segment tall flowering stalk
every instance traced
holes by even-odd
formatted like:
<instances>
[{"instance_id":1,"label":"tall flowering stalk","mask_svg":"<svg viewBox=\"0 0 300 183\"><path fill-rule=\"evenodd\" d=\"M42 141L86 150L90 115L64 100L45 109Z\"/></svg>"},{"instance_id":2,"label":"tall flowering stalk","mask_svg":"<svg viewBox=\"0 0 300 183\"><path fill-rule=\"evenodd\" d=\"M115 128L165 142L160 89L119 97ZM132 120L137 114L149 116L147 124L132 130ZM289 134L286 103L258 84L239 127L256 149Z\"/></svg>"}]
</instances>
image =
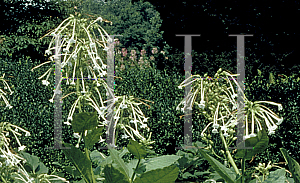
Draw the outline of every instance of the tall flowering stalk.
<instances>
[{"instance_id":1,"label":"tall flowering stalk","mask_svg":"<svg viewBox=\"0 0 300 183\"><path fill-rule=\"evenodd\" d=\"M236 113L237 115L237 106L235 99L237 96L233 87L232 82L239 87L238 82L232 77L237 76L224 71L221 73L221 69L215 74L215 78L220 78L219 80L215 79L205 79L200 77L200 75L194 75L182 82L178 87L181 88L193 83L193 88L186 99L182 100L180 104L176 107L178 111L180 105L184 104L184 107L180 109L184 112L184 108L188 107L192 108L195 103L202 111L202 112L208 119L210 123L207 126L203 131L202 136L207 129L211 124L213 128L212 133L218 133L219 126L224 133L223 136L228 137L227 130L231 127L237 125ZM278 116L271 110L263 105L262 103L272 104L278 106L278 110L282 110L282 105L278 103L267 101L260 101L252 102L247 99L243 93L244 97L246 116L245 124L246 132L244 139L257 136L257 131L263 130L262 122L266 125L269 135L274 134L274 132L282 122L283 118ZM273 123L275 119L277 122ZM205 105L206 102L209 105ZM185 103L186 100L188 104Z\"/></svg>"},{"instance_id":2,"label":"tall flowering stalk","mask_svg":"<svg viewBox=\"0 0 300 183\"><path fill-rule=\"evenodd\" d=\"M146 144L150 143L151 132L148 140L140 134L139 130L147 129L148 133L150 130L145 123L145 117L141 110L136 108L137 104L133 97L128 99L123 97L118 97L113 95L113 91L102 78L107 76L107 66L106 59L102 59L100 55L106 55L106 52L109 50L108 43L113 43L113 41L105 30L98 24L95 22L104 21L101 17L99 17L89 23L87 19L81 18L81 14L73 15L66 19L55 29L44 36L49 35L64 35L62 42L62 46L63 53L50 56L50 60L47 63L54 63L54 57L57 56L62 56L62 74L65 75L67 85L76 85L76 91L65 95L62 99L72 94L76 94L78 98L71 107L65 124L70 125L76 108L78 107L81 113L81 102L87 101L89 106L93 107L97 111L101 126L107 126L108 122L105 116L109 113L114 112L114 119L115 121L114 128L118 127L124 130L124 138L129 135L133 140L135 140L134 136ZM128 105L131 107L128 107L134 116L134 123L130 124L118 124L120 116L119 112L125 110L124 105ZM99 88L99 87L103 87L106 93L106 95L114 96L113 102L114 106L119 108L115 111L112 111L112 105L106 107L104 106L107 101L103 102ZM52 70L54 70L55 66L54 64L45 74L37 79L42 79L47 73L47 80L42 80L42 84L49 85L48 79ZM48 49L46 50L46 54L52 54L51 50L56 48L53 44L56 37L53 37ZM101 36L101 40L97 39L93 30L98 30ZM75 134L73 135L79 138L77 146L78 148L82 134ZM45 62L33 68L32 70L46 64ZM93 79L94 81L90 83L84 78ZM120 43L116 38L114 43L118 45ZM53 96L49 101L52 102L55 96L55 92ZM119 98L123 99L119 104L118 100ZM104 141L101 137L99 142ZM122 50L123 55L126 50ZM140 115L136 115L137 111ZM62 80L59 84L63 83ZM71 79L67 78L71 76ZM105 20L106 21L112 23L112 22ZM123 112L121 112L122 117Z\"/></svg>"},{"instance_id":3,"label":"tall flowering stalk","mask_svg":"<svg viewBox=\"0 0 300 183\"><path fill-rule=\"evenodd\" d=\"M239 74L231 74L228 72L224 71L220 68L215 75L214 78L207 78L207 74L204 74L204 78L200 77L200 75L193 75L182 82L178 87L180 89L193 83L192 88L187 97L179 103L176 109L184 111L185 108L192 109L193 105L197 104L200 110L208 120L208 124L201 133L202 139L208 141L207 137L211 138L210 135L206 135L206 130L210 127L212 127L212 133L219 133L226 151L227 158L235 170L238 175L239 172L228 149L228 145L238 138L234 136L235 127L238 123L237 114L237 104L235 100L237 95L233 86L232 81L241 91L241 89L237 82L233 77ZM278 106L278 110L282 110L282 106L281 104L269 101L260 101L252 102L247 99L244 93L242 93L245 104L245 119L244 123L245 131L243 137L244 141L252 137L256 137L258 132L264 130L269 132L268 135L274 134L275 131L282 122L284 118L280 117L271 110L263 105L262 103L272 104ZM243 158L242 165L242 175L244 171L245 158ZM217 156L219 157L212 149L211 142L208 148ZM181 109L178 107L184 105Z\"/></svg>"}]
</instances>

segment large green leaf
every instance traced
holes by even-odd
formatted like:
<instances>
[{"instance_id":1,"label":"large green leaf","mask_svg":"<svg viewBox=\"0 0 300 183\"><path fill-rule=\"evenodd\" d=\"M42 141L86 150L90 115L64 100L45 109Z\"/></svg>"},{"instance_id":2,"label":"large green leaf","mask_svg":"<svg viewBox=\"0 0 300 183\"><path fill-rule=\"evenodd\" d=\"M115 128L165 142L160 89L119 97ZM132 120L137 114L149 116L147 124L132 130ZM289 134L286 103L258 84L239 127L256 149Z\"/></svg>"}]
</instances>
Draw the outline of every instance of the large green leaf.
<instances>
[{"instance_id":1,"label":"large green leaf","mask_svg":"<svg viewBox=\"0 0 300 183\"><path fill-rule=\"evenodd\" d=\"M29 166L31 170L28 170L34 172L36 174L47 174L48 172L48 168L41 162L40 162L38 157L33 155L31 155L25 152L21 152L20 154L25 160L26 158L26 166Z\"/></svg>"},{"instance_id":2,"label":"large green leaf","mask_svg":"<svg viewBox=\"0 0 300 183\"><path fill-rule=\"evenodd\" d=\"M138 168L137 171L142 171L141 169L147 168L146 169L145 173L149 171L151 171L157 169L161 169L165 167L169 166L173 164L179 159L181 158L181 156L171 155L165 155L161 156L149 159L142 163L141 164Z\"/></svg>"},{"instance_id":3,"label":"large green leaf","mask_svg":"<svg viewBox=\"0 0 300 183\"><path fill-rule=\"evenodd\" d=\"M286 162L288 163L289 171L291 172L294 179L295 183L300 183L300 167L298 162L288 155L288 153L284 148L280 148L280 150L282 153L284 157Z\"/></svg>"},{"instance_id":4,"label":"large green leaf","mask_svg":"<svg viewBox=\"0 0 300 183\"><path fill-rule=\"evenodd\" d=\"M175 165L171 165L162 169L156 169L145 173L138 177L134 180L134 183L174 183L178 176L179 172L179 168Z\"/></svg>"},{"instance_id":5,"label":"large green leaf","mask_svg":"<svg viewBox=\"0 0 300 183\"><path fill-rule=\"evenodd\" d=\"M63 141L64 146L67 147L72 147L69 149L62 149L64 153L67 157L75 166L82 176L87 183L95 183L95 181L93 178L92 164L88 157L84 154L78 149L71 144L65 143Z\"/></svg>"},{"instance_id":6,"label":"large green leaf","mask_svg":"<svg viewBox=\"0 0 300 183\"><path fill-rule=\"evenodd\" d=\"M129 171L127 167L121 157L119 157L118 152L118 151L114 149L110 146L109 145L107 146L110 152L110 154L114 162L117 164L120 171L125 174L127 179L130 180Z\"/></svg>"},{"instance_id":7,"label":"large green leaf","mask_svg":"<svg viewBox=\"0 0 300 183\"><path fill-rule=\"evenodd\" d=\"M100 140L100 137L102 134L103 127L99 128L93 128L91 132L87 134L88 135L84 137L84 139L85 147L89 149L93 147L94 144Z\"/></svg>"},{"instance_id":8,"label":"large green leaf","mask_svg":"<svg viewBox=\"0 0 300 183\"><path fill-rule=\"evenodd\" d=\"M97 127L98 123L97 121L98 117L96 112L92 113L86 112L81 112L83 113L79 113L75 115L74 116L74 120L73 118L72 125L73 131L76 133L81 133L85 131L86 130L91 130L96 127Z\"/></svg>"},{"instance_id":9,"label":"large green leaf","mask_svg":"<svg viewBox=\"0 0 300 183\"><path fill-rule=\"evenodd\" d=\"M141 145L137 142L130 139L129 141L129 145L128 143L127 147L130 153L134 155L137 159L141 159L146 158L144 157L148 154L143 145Z\"/></svg>"},{"instance_id":10,"label":"large green leaf","mask_svg":"<svg viewBox=\"0 0 300 183\"><path fill-rule=\"evenodd\" d=\"M107 164L104 168L104 175L105 179L104 183L130 183L130 182L127 177L123 172L118 169L113 167L111 164Z\"/></svg>"},{"instance_id":11,"label":"large green leaf","mask_svg":"<svg viewBox=\"0 0 300 183\"><path fill-rule=\"evenodd\" d=\"M237 149L237 154L236 152L235 158L245 158L246 160L250 160L256 154L263 152L268 146L269 140L267 133L265 130L260 130L262 131L259 131L257 136L256 137L252 137L248 139L245 140L245 147L253 147L253 149Z\"/></svg>"},{"instance_id":12,"label":"large green leaf","mask_svg":"<svg viewBox=\"0 0 300 183\"><path fill-rule=\"evenodd\" d=\"M286 174L285 169L278 169L275 171L270 172L269 176L262 182L264 183L286 183L286 179L287 179L285 175ZM248 183L256 183L257 181L256 177L255 179L252 180ZM261 176L259 176L259 178L261 181L263 177Z\"/></svg>"},{"instance_id":13,"label":"large green leaf","mask_svg":"<svg viewBox=\"0 0 300 183\"><path fill-rule=\"evenodd\" d=\"M236 176L235 172L233 172L215 159L209 155L204 151L201 149L199 149L199 151L201 154L209 163L218 174L228 183L232 183L236 182L234 181L236 177L235 174Z\"/></svg>"}]
</instances>

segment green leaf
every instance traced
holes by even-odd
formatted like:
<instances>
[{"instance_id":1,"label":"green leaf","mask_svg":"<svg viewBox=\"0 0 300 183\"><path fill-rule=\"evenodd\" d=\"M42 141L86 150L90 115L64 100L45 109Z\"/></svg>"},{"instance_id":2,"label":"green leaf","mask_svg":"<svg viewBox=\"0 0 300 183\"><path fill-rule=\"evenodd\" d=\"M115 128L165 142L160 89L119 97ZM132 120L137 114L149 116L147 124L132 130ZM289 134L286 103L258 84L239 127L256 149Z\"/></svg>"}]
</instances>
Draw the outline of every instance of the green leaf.
<instances>
[{"instance_id":1,"label":"green leaf","mask_svg":"<svg viewBox=\"0 0 300 183\"><path fill-rule=\"evenodd\" d=\"M130 183L130 182L126 176L123 172L115 168L110 164L107 164L104 168L104 176L105 178L104 183Z\"/></svg>"},{"instance_id":2,"label":"green leaf","mask_svg":"<svg viewBox=\"0 0 300 183\"><path fill-rule=\"evenodd\" d=\"M178 176L179 172L179 168L175 165L171 165L162 169L158 169L147 172L138 177L134 180L134 183L174 183Z\"/></svg>"},{"instance_id":3,"label":"green leaf","mask_svg":"<svg viewBox=\"0 0 300 183\"><path fill-rule=\"evenodd\" d=\"M127 147L130 153L134 155L137 159L141 159L146 158L144 157L148 154L147 151L146 151L144 146L139 144L138 142L134 141L131 139L129 141L129 145L128 143Z\"/></svg>"},{"instance_id":4,"label":"green leaf","mask_svg":"<svg viewBox=\"0 0 300 183\"><path fill-rule=\"evenodd\" d=\"M79 113L75 115L74 114L74 118L72 122L72 127L74 132L77 133L82 133L86 130L91 130L96 127L97 127L98 123L97 121L98 117L96 112L92 113L84 112L83 113Z\"/></svg>"},{"instance_id":5,"label":"green leaf","mask_svg":"<svg viewBox=\"0 0 300 183\"><path fill-rule=\"evenodd\" d=\"M71 166L68 166L64 167L64 170L75 177L79 177L81 175L79 171L75 168L77 167Z\"/></svg>"},{"instance_id":6,"label":"green leaf","mask_svg":"<svg viewBox=\"0 0 300 183\"><path fill-rule=\"evenodd\" d=\"M286 178L285 173L286 175L285 169L278 169L275 171L270 172L269 176L268 177L264 182L265 183L275 183L273 182L280 183L284 183L286 182Z\"/></svg>"},{"instance_id":7,"label":"green leaf","mask_svg":"<svg viewBox=\"0 0 300 183\"><path fill-rule=\"evenodd\" d=\"M62 149L64 153L67 157L75 166L82 176L87 183L94 183L95 181L93 178L92 163L91 162L86 155L87 154L84 154L78 149L71 144L65 143L63 141L64 146L67 147L71 147L71 149Z\"/></svg>"},{"instance_id":8,"label":"green leaf","mask_svg":"<svg viewBox=\"0 0 300 183\"><path fill-rule=\"evenodd\" d=\"M293 179L294 177L295 183L300 183L300 167L298 162L288 155L288 153L284 148L280 148L280 150L282 153L285 159L285 160L288 164L289 170L292 174Z\"/></svg>"},{"instance_id":9,"label":"green leaf","mask_svg":"<svg viewBox=\"0 0 300 183\"><path fill-rule=\"evenodd\" d=\"M33 155L31 155L25 152L21 152L20 154L25 160L26 158L26 164L32 169L30 170L36 173L34 174L47 174L48 172L48 168L41 162L40 162L38 157Z\"/></svg>"},{"instance_id":10,"label":"green leaf","mask_svg":"<svg viewBox=\"0 0 300 183\"><path fill-rule=\"evenodd\" d=\"M262 152L268 147L269 139L267 133L265 130L260 130L262 131L259 131L257 136L256 137L252 137L248 139L245 140L245 147L255 147L252 149L237 149L237 154L236 152L235 158L244 158L247 160L251 160L254 155Z\"/></svg>"},{"instance_id":11,"label":"green leaf","mask_svg":"<svg viewBox=\"0 0 300 183\"><path fill-rule=\"evenodd\" d=\"M169 166L173 164L181 158L181 156L171 155L164 155L162 156L161 156L149 159L142 163L140 165L137 170L138 172L141 169L147 168L145 172L151 171L157 169L161 169L165 167Z\"/></svg>"},{"instance_id":12,"label":"green leaf","mask_svg":"<svg viewBox=\"0 0 300 183\"><path fill-rule=\"evenodd\" d=\"M121 169L119 170L125 174L127 179L130 180L129 173L129 171L124 162L121 158L121 157L118 156L118 151L114 149L109 145L107 146L110 152L110 154L114 162L120 167L117 167Z\"/></svg>"},{"instance_id":13,"label":"green leaf","mask_svg":"<svg viewBox=\"0 0 300 183\"><path fill-rule=\"evenodd\" d=\"M84 138L85 147L89 149L93 147L94 144L100 140L100 137L102 134L103 127L99 128L95 128L89 133Z\"/></svg>"},{"instance_id":14,"label":"green leaf","mask_svg":"<svg viewBox=\"0 0 300 183\"><path fill-rule=\"evenodd\" d=\"M222 164L212 157L205 152L201 149L199 149L199 151L201 154L209 163L218 174L228 183L234 183L236 176L235 172L234 172L227 168Z\"/></svg>"}]
</instances>

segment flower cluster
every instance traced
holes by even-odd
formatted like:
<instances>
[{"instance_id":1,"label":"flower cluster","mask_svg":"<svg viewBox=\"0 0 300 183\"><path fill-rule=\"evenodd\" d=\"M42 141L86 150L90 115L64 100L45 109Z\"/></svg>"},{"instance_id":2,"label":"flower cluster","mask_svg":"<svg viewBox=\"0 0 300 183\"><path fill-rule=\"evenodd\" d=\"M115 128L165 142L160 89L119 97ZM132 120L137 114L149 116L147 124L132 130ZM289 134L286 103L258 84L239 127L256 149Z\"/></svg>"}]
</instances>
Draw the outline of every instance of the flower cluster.
<instances>
[{"instance_id":1,"label":"flower cluster","mask_svg":"<svg viewBox=\"0 0 300 183\"><path fill-rule=\"evenodd\" d=\"M74 93L76 93L78 97L71 107L65 124L70 125L76 108L78 107L81 113L81 101L85 100L89 102L88 105L92 106L97 112L99 116L99 120L102 125L106 125L109 123L106 119L105 113L112 113L112 105L105 107L104 104L112 100L103 101L100 93L98 87L103 86L106 91L106 96L113 96L113 104L116 105L119 98L122 98L113 95L113 90L104 80L99 78L107 75L107 66L100 57L105 55L102 50L97 49L102 46L107 53L107 55L112 53L111 45L113 45L113 41L101 26L94 24L97 21L103 19L99 18L87 25L87 19L79 19L72 15L62 22L51 34L55 36L63 34L68 36L63 38L62 42L63 54L58 55L58 45L52 48L52 45L55 39L53 38L46 53L47 54L52 54L51 49L56 49L56 55L52 55L50 58L53 62L53 58L59 56L63 56L62 67L63 74L65 73L67 79L70 74L74 75L70 84L68 79L66 85L76 85L77 92L72 92L61 98L62 99ZM146 124L144 115L138 107L138 103L133 102L133 98L125 99L123 96L123 100L113 116L115 120L115 128L118 127L124 130L123 138L129 135L135 141L134 135L144 142L150 143L151 132L148 140L140 134L140 129L145 129L149 132L150 130ZM134 123L126 122L119 122L120 115L119 112L125 110L128 105L129 112L133 114L133 119ZM95 35L92 29L97 29L100 33L102 37L102 41L95 39ZM48 85L49 84L48 80L50 73L53 68L50 68L41 78L48 74L47 79L42 81L43 84ZM93 78L94 80L92 84L85 84L84 76L88 72L88 79ZM136 51L132 49L130 58L135 62L137 58ZM145 50L141 50L141 56L146 56L146 51ZM119 44L119 40L115 38L114 43L118 46ZM127 55L127 50L122 50L122 55ZM53 102L56 92L49 101ZM78 76L75 84L75 77L79 72L80 78ZM141 57L139 63L145 60ZM41 65L34 67L32 70L41 66ZM78 91L81 85L82 90ZM61 86L61 81L57 84ZM78 134L74 134L78 139ZM105 39L104 33L108 39ZM101 101L100 105L97 101ZM81 77L81 83L79 80ZM100 141L104 141L101 138ZM156 52L157 49L153 51ZM95 98L95 93L97 94Z\"/></svg>"},{"instance_id":2,"label":"flower cluster","mask_svg":"<svg viewBox=\"0 0 300 183\"><path fill-rule=\"evenodd\" d=\"M191 110L194 103L197 104L209 121L209 124L205 128L201 134L205 137L204 133L211 124L213 128L212 133L218 133L219 126L224 133L223 136L233 138L233 129L238 124L237 113L237 103L234 101L237 96L231 82L231 78L241 91L241 89L237 82L233 77L238 75L231 74L221 69L215 74L215 80L204 78L208 76L205 74L203 79L198 75L193 75L181 83L178 87L180 89L193 83L193 87L185 100L184 98L177 107L178 111L181 104L184 104L182 111L186 108ZM278 117L273 111L260 104L262 103L266 103L278 106L278 110L282 110L282 105L274 102L266 101L260 101L252 102L247 99L242 92L245 105L245 123L246 131L244 135L244 139L256 136L255 127L256 125L257 132L262 130L262 121L266 126L270 136L282 122L283 118ZM278 121L275 124L273 121L274 119ZM219 79L220 75L224 79ZM251 131L249 130L249 126L251 127ZM200 91L200 96L197 95ZM225 86L229 84L229 87ZM198 103L199 99L201 103Z\"/></svg>"},{"instance_id":3,"label":"flower cluster","mask_svg":"<svg viewBox=\"0 0 300 183\"><path fill-rule=\"evenodd\" d=\"M5 103L7 108L11 109L13 106L10 105L8 101L5 97L5 95L7 95L7 93L5 93L0 87L0 100L1 98L2 97ZM10 93L11 96L13 93L13 92L10 88L6 81L4 80L5 72L1 78L0 76L0 81L2 81L4 86L4 89L9 89Z\"/></svg>"},{"instance_id":4,"label":"flower cluster","mask_svg":"<svg viewBox=\"0 0 300 183\"><path fill-rule=\"evenodd\" d=\"M107 74L106 70L107 66L103 61L100 56L100 52L99 48L104 47L103 51L108 51L110 47L113 43L113 41L104 29L98 24L95 23L102 20L101 16L87 25L87 19L79 19L80 14L77 16L71 16L63 21L57 28L45 35L50 35L54 36L51 41L48 49L44 52L48 55L52 55L48 58L51 60L41 64L33 68L32 70L42 66L42 65L53 62L55 63L54 59L58 57L62 56L63 62L61 63L62 73L66 76L67 80L67 85L76 85L75 78L81 78L82 82L82 93L86 93L84 85L84 78L85 73L88 73L88 78L93 77L99 87L100 83L98 78L106 76ZM42 80L42 84L48 86L49 82L48 80L52 70L54 70L54 66L50 68L40 77L37 79L41 79L47 75L47 79ZM62 45L52 46L59 35L65 35L62 40ZM97 29L101 35L102 40L95 39L92 38L94 34L93 29ZM53 102L55 95L55 91L53 97L48 101ZM55 54L53 56L52 54L52 50L55 50ZM62 53L57 54L61 52L60 47L63 48ZM67 76L72 76L72 79L71 79ZM58 84L61 85L61 82Z\"/></svg>"}]
</instances>

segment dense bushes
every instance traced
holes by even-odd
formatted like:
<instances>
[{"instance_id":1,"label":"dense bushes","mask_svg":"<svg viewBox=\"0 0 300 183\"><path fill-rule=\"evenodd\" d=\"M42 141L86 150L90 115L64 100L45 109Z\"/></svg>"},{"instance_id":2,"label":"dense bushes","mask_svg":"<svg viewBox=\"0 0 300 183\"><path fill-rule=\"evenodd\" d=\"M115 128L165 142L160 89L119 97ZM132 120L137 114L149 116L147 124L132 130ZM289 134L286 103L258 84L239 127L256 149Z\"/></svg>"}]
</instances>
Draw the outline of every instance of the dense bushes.
<instances>
[{"instance_id":1,"label":"dense bushes","mask_svg":"<svg viewBox=\"0 0 300 183\"><path fill-rule=\"evenodd\" d=\"M92 15L96 16L97 14L103 18L113 22L112 26L111 24L100 25L111 35L123 35L121 36L116 36L120 41L121 47L126 47L130 52L133 48L138 50L137 55L141 49L145 49L149 53L154 46L160 47L162 48L164 44L163 41L163 31L159 31L163 20L160 19L160 14L155 9L155 7L148 2L139 1L139 2L132 3L131 0L118 0L110 1L110 3L105 3L101 1L94 1L90 0L83 3L77 9L84 14ZM96 37L100 36L96 30Z\"/></svg>"}]
</instances>

